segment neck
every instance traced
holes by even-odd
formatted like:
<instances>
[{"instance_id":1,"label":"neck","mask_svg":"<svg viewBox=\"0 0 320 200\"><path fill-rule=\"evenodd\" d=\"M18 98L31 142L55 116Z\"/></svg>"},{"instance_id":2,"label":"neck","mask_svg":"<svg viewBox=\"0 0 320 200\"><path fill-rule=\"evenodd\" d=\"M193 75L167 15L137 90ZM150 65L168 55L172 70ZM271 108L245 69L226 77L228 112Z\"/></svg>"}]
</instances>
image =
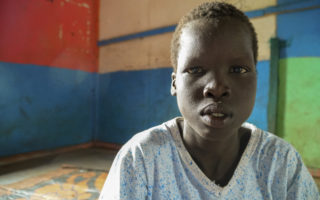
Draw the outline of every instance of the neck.
<instances>
[{"instance_id":1,"label":"neck","mask_svg":"<svg viewBox=\"0 0 320 200\"><path fill-rule=\"evenodd\" d=\"M200 136L201 135L194 133L196 132L183 122L184 123L180 123L180 131L182 134L182 138L187 150L190 154L199 167L209 179L214 180L221 185L226 185L232 176L235 169L239 161L248 141L248 133L241 128L235 130L231 130L227 133L221 133L230 136L219 140L209 140Z\"/></svg>"}]
</instances>

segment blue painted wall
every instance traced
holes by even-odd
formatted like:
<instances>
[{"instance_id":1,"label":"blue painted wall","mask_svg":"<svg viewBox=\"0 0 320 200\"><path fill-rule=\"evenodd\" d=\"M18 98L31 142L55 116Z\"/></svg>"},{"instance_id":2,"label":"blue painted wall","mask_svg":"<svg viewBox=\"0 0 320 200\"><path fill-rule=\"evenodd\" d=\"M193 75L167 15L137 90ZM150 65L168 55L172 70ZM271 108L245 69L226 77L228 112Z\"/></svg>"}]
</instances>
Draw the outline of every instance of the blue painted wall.
<instances>
[{"instance_id":1,"label":"blue painted wall","mask_svg":"<svg viewBox=\"0 0 320 200\"><path fill-rule=\"evenodd\" d=\"M95 140L114 143L124 143L136 133L180 115L176 102L176 98L170 95L170 88L172 68L167 68L138 71L124 71L104 74L90 73L82 71L31 65L7 63L0 62L0 91L1 95L0 102L0 123L1 127L0 142L1 149L0 156L5 156L32 151L52 149L65 146L79 144ZM269 71L269 61L258 62L258 90L255 108L249 120L262 128L267 128L267 103Z\"/></svg>"},{"instance_id":2,"label":"blue painted wall","mask_svg":"<svg viewBox=\"0 0 320 200\"><path fill-rule=\"evenodd\" d=\"M158 69L138 71L123 71L99 75L99 113L98 134L97 139L102 141L114 143L123 143L130 139L134 134L138 132L159 124L179 115L175 97L170 96L170 88L172 68L165 68L163 69Z\"/></svg>"},{"instance_id":3,"label":"blue painted wall","mask_svg":"<svg viewBox=\"0 0 320 200\"><path fill-rule=\"evenodd\" d=\"M94 101L93 97L96 74L82 71L31 65L0 62L0 92L1 96L0 101L0 148L0 156L6 156L21 153L39 150L56 148L69 145L73 145L88 142L92 140L92 131L94 127L92 116L94 113Z\"/></svg>"},{"instance_id":4,"label":"blue painted wall","mask_svg":"<svg viewBox=\"0 0 320 200\"><path fill-rule=\"evenodd\" d=\"M313 9L300 12L281 14L277 15L277 22L278 26L277 31L277 37L282 40L287 44L281 49L280 54L280 58L293 57L298 57L305 56L309 57L316 56L320 56L320 20L320 9Z\"/></svg>"},{"instance_id":5,"label":"blue painted wall","mask_svg":"<svg viewBox=\"0 0 320 200\"><path fill-rule=\"evenodd\" d=\"M257 91L255 105L251 115L247 121L254 124L258 127L264 130L268 130L268 101L270 81L270 62L268 61L259 61L256 66L258 71L257 78Z\"/></svg>"}]
</instances>

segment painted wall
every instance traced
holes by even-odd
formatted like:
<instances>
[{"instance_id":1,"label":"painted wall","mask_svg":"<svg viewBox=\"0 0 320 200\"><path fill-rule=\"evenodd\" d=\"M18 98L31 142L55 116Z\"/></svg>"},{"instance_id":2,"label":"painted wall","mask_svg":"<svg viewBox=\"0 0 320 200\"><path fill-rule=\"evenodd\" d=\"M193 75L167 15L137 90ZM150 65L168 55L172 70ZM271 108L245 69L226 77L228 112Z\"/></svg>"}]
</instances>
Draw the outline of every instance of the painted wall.
<instances>
[{"instance_id":1,"label":"painted wall","mask_svg":"<svg viewBox=\"0 0 320 200\"><path fill-rule=\"evenodd\" d=\"M301 3L310 5L311 3L315 4L310 9L292 13L279 14L277 20L278 25L277 32L278 37L285 43L280 52L281 59L279 65L279 77L280 81L279 90L278 130L286 140L293 144L300 153L307 165L311 167L320 168L320 148L319 144L320 140L320 100L319 90L320 88L320 78L319 74L320 70L320 23L318 19L320 16L319 1L300 1ZM279 0L279 4L291 3L295 1L285 0Z\"/></svg>"},{"instance_id":2,"label":"painted wall","mask_svg":"<svg viewBox=\"0 0 320 200\"><path fill-rule=\"evenodd\" d=\"M1 0L0 5L0 94L0 156L4 156L33 151L50 149L70 145L88 142L92 140L94 128L95 104L95 92L96 79L97 63L98 49L96 45L98 31L97 30L97 1L91 0L18 0L14 1L8 0Z\"/></svg>"},{"instance_id":3,"label":"painted wall","mask_svg":"<svg viewBox=\"0 0 320 200\"><path fill-rule=\"evenodd\" d=\"M114 143L123 143L138 132L179 115L175 97L169 96L171 71L169 49L172 30L180 17L200 2L191 0L163 1L142 0L136 2L105 0L98 1L92 0L40 0L18 1L3 0L0 4L0 27L7 27L0 32L0 112L0 156L4 156L77 144L95 140ZM318 97L319 83L318 71L320 50L319 45L320 23L316 20L320 14L318 0L280 0L276 1L252 0L228 1L245 11L251 19L258 33L259 46L258 77L258 91L254 110L249 120L265 130L269 126L268 113L270 82L274 80L270 75L270 38L276 36L285 43L280 49L279 76L279 88L277 118L277 134L282 136L297 148L308 166L320 168L319 128L320 122ZM96 40L101 44L110 39L133 34L138 38L129 40L122 40L97 47ZM141 37L141 32L149 33L153 36Z\"/></svg>"},{"instance_id":4,"label":"painted wall","mask_svg":"<svg viewBox=\"0 0 320 200\"><path fill-rule=\"evenodd\" d=\"M6 0L2 0L0 8L0 26L3 27L0 33L0 57L1 61L17 63L59 67L94 72L97 66L97 56L98 49L96 48L97 26L96 16L97 4L95 0L27 0L29 1L19 0L14 1Z\"/></svg>"},{"instance_id":5,"label":"painted wall","mask_svg":"<svg viewBox=\"0 0 320 200\"><path fill-rule=\"evenodd\" d=\"M191 0L177 1L165 0L160 2L149 0L144 0L133 3L121 1L104 0L100 2L99 39L100 43L99 54L99 102L97 139L107 142L118 143L124 143L136 133L180 115L175 98L170 95L171 70L170 55L170 44L173 28L171 26L176 24L183 15L199 3ZM257 65L258 72L258 91L254 110L249 120L265 130L268 126L267 115L269 84L269 68L270 50L269 39L276 35L276 15L265 16L252 18L253 23L258 33L259 47L259 61ZM242 1L229 1L243 10L247 11L259 9L277 4L275 1L261 1L246 0ZM123 40L119 42L109 43L112 39L134 34L148 36L135 39ZM171 31L163 32L167 27Z\"/></svg>"},{"instance_id":6,"label":"painted wall","mask_svg":"<svg viewBox=\"0 0 320 200\"><path fill-rule=\"evenodd\" d=\"M318 111L320 110L320 102L319 104L320 94L319 92L320 88L320 79L319 75L320 71L320 57L293 57L280 60L280 74L281 76L279 101L280 99L279 120L278 127L280 132L284 133L283 137L288 141L295 146L306 162L309 166L319 168L320 164L320 146L319 148L320 134L319 128L320 122L320 115Z\"/></svg>"}]
</instances>

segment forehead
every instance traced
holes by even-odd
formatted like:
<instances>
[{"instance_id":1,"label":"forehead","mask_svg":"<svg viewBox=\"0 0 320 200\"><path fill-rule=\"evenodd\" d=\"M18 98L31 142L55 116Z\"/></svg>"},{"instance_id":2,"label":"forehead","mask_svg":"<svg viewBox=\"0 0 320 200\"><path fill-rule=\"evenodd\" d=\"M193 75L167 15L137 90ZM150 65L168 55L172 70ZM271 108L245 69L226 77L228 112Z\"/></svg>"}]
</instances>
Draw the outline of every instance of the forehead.
<instances>
[{"instance_id":1,"label":"forehead","mask_svg":"<svg viewBox=\"0 0 320 200\"><path fill-rule=\"evenodd\" d=\"M251 58L253 59L253 53L252 42L250 32L246 24L236 19L227 19L229 18L218 21L216 20L210 20L204 19L192 21L185 25L185 26L182 30L180 40L180 50L178 56L178 66L182 57L185 61L186 57L198 57L202 55L216 55L216 57L223 58L225 57L229 59L235 56Z\"/></svg>"},{"instance_id":2,"label":"forehead","mask_svg":"<svg viewBox=\"0 0 320 200\"><path fill-rule=\"evenodd\" d=\"M213 41L227 37L231 40L236 37L240 38L246 42L249 41L251 42L251 35L248 26L243 22L234 18L226 17L221 19L200 19L192 21L186 24L182 29L181 33L180 42L186 42L186 38L188 40L194 39L192 40L202 40Z\"/></svg>"}]
</instances>

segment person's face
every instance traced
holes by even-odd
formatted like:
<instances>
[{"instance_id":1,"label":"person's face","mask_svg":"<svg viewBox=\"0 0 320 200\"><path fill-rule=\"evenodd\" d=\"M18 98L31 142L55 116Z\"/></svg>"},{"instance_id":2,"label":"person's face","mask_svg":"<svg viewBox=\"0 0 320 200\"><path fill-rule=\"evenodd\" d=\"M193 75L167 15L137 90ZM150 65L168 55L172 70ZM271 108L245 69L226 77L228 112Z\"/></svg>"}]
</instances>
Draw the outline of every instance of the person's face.
<instances>
[{"instance_id":1,"label":"person's face","mask_svg":"<svg viewBox=\"0 0 320 200\"><path fill-rule=\"evenodd\" d=\"M180 49L178 55L177 70L172 75L172 84L171 91L172 95L176 95L179 109L185 121L185 127L209 139L216 139L227 136L225 134L233 132L239 129L241 125L250 115L254 105L256 90L256 73L251 38L247 27L241 22L234 19L226 19L217 26L213 21L198 20L193 21L186 25L182 30L180 41Z\"/></svg>"}]
</instances>

